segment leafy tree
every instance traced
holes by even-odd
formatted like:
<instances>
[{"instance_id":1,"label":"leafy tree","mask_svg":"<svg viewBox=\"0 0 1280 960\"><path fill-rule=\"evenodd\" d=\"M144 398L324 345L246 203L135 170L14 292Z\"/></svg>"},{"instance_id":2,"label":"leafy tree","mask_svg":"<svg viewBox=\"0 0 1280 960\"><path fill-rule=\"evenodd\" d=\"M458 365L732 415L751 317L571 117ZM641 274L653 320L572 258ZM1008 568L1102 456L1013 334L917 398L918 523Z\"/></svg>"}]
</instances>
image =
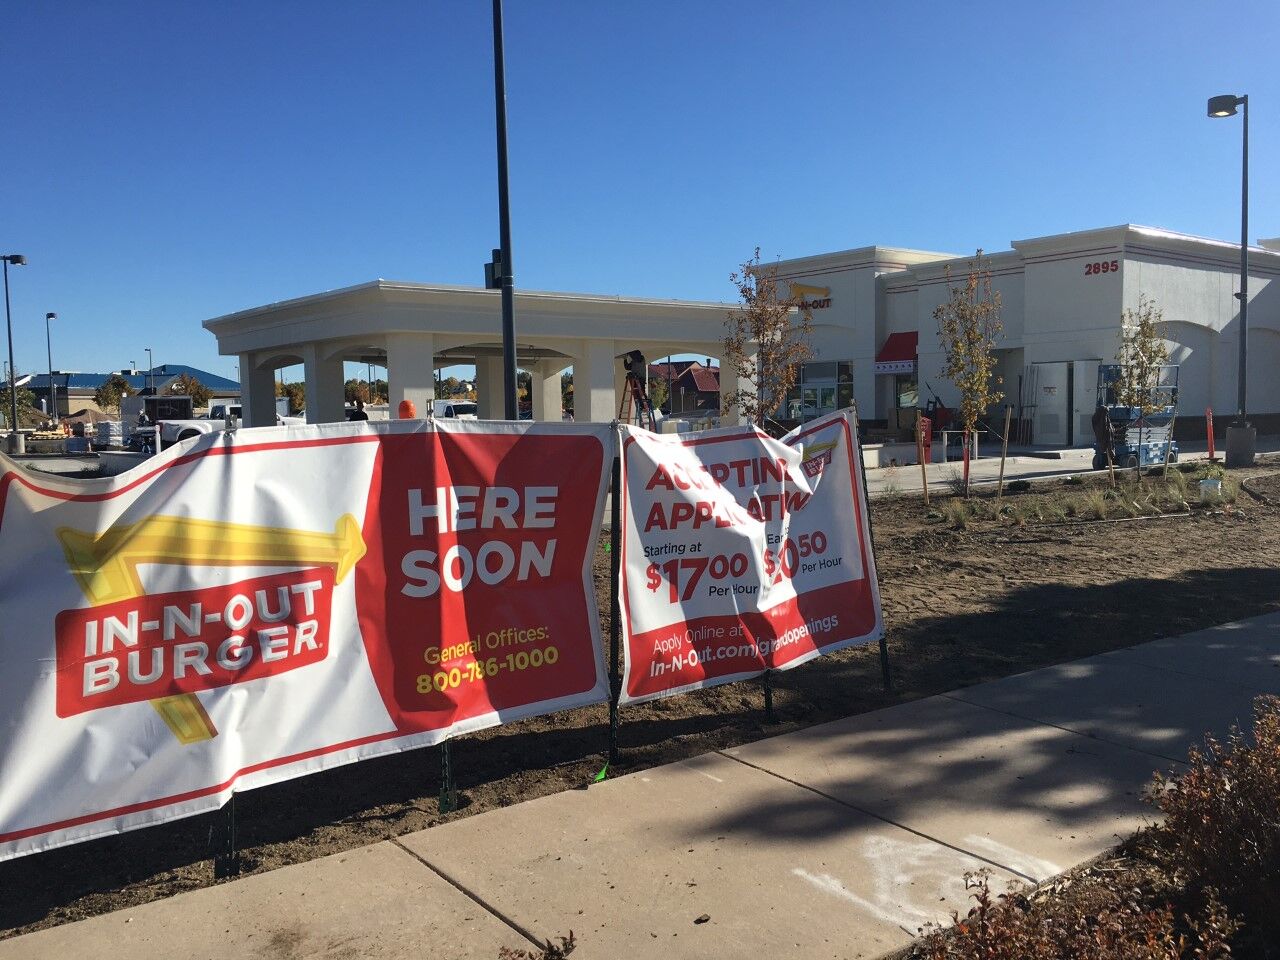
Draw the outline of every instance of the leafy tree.
<instances>
[{"instance_id":1,"label":"leafy tree","mask_svg":"<svg viewBox=\"0 0 1280 960\"><path fill-rule=\"evenodd\" d=\"M112 374L94 391L94 404L104 411L119 411L122 398L134 395L135 391L128 381L118 374Z\"/></svg>"},{"instance_id":2,"label":"leafy tree","mask_svg":"<svg viewBox=\"0 0 1280 960\"><path fill-rule=\"evenodd\" d=\"M2 414L7 424L11 411L15 393L18 412L19 425L24 421L32 419L34 412L36 399L34 393L25 387L19 386L15 387L6 385L1 396L0 402L3 406Z\"/></svg>"},{"instance_id":3,"label":"leafy tree","mask_svg":"<svg viewBox=\"0 0 1280 960\"><path fill-rule=\"evenodd\" d=\"M358 379L348 379L344 385L344 398L346 403L353 404L358 400L367 403L371 402L369 385L366 381Z\"/></svg>"},{"instance_id":4,"label":"leafy tree","mask_svg":"<svg viewBox=\"0 0 1280 960\"><path fill-rule=\"evenodd\" d=\"M650 400L656 410L665 407L669 399L669 384L665 377L650 377L648 384L648 391Z\"/></svg>"},{"instance_id":5,"label":"leafy tree","mask_svg":"<svg viewBox=\"0 0 1280 960\"><path fill-rule=\"evenodd\" d=\"M960 420L963 425L965 449L980 417L992 405L1003 399L1004 394L996 388L1003 382L995 373L997 361L993 347L1003 334L1000 294L992 290L989 260L984 268L981 249L978 249L963 284L952 284L949 266L946 270L949 299L935 309L933 314L939 325L939 337L944 349L945 359L942 375L954 383L960 394ZM963 494L968 497L968 474L966 469Z\"/></svg>"},{"instance_id":6,"label":"leafy tree","mask_svg":"<svg viewBox=\"0 0 1280 960\"><path fill-rule=\"evenodd\" d=\"M1167 363L1169 356L1167 344L1164 338L1163 311L1144 295L1140 295L1138 308L1123 310L1119 349L1116 356L1119 375L1115 383L1116 402L1121 405L1140 409L1142 415L1148 415L1161 408L1154 390L1158 386L1162 366Z\"/></svg>"},{"instance_id":7,"label":"leafy tree","mask_svg":"<svg viewBox=\"0 0 1280 960\"><path fill-rule=\"evenodd\" d=\"M750 422L762 425L767 414L777 409L796 382L799 366L811 356L812 311L800 301L778 296L777 265L761 265L760 250L756 247L752 258L729 276L742 301L742 306L726 315L721 400L725 414L736 406ZM725 391L724 384L746 381L748 387ZM793 322L792 310L799 307L798 322Z\"/></svg>"},{"instance_id":8,"label":"leafy tree","mask_svg":"<svg viewBox=\"0 0 1280 960\"><path fill-rule=\"evenodd\" d=\"M453 376L449 376L440 381L440 394L442 399L455 396L460 390L461 383L457 377Z\"/></svg>"},{"instance_id":9,"label":"leafy tree","mask_svg":"<svg viewBox=\"0 0 1280 960\"><path fill-rule=\"evenodd\" d=\"M300 382L291 382L287 383L277 383L275 391L277 397L287 397L289 401L289 415L295 415L301 412L305 407L305 384Z\"/></svg>"},{"instance_id":10,"label":"leafy tree","mask_svg":"<svg viewBox=\"0 0 1280 960\"><path fill-rule=\"evenodd\" d=\"M213 391L196 378L187 373L183 373L170 384L167 391L170 395L181 396L191 396L193 407L200 408L207 407L213 395Z\"/></svg>"},{"instance_id":11,"label":"leafy tree","mask_svg":"<svg viewBox=\"0 0 1280 960\"><path fill-rule=\"evenodd\" d=\"M574 415L574 397L573 374L566 372L561 375L562 408L570 415Z\"/></svg>"}]
</instances>

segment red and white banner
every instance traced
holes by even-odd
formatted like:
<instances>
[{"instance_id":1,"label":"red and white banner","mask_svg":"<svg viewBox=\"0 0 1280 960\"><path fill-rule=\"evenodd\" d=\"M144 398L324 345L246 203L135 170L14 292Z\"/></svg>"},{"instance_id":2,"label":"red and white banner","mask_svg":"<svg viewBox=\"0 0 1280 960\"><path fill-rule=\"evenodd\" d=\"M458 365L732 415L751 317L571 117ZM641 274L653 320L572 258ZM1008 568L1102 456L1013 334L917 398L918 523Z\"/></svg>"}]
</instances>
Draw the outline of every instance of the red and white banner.
<instances>
[{"instance_id":1,"label":"red and white banner","mask_svg":"<svg viewBox=\"0 0 1280 960\"><path fill-rule=\"evenodd\" d=\"M691 435L660 435L623 426L622 624L626 658L621 703L631 703L760 675L767 669L788 669L826 652L879 639L883 628L853 421L843 413L818 419L778 441L748 426Z\"/></svg>"},{"instance_id":2,"label":"red and white banner","mask_svg":"<svg viewBox=\"0 0 1280 960\"><path fill-rule=\"evenodd\" d=\"M0 460L0 860L220 807L231 793L377 755L436 743L452 735L608 698L591 573L613 444L609 425L398 421L250 430L207 436L168 451L118 478L70 482Z\"/></svg>"}]
</instances>

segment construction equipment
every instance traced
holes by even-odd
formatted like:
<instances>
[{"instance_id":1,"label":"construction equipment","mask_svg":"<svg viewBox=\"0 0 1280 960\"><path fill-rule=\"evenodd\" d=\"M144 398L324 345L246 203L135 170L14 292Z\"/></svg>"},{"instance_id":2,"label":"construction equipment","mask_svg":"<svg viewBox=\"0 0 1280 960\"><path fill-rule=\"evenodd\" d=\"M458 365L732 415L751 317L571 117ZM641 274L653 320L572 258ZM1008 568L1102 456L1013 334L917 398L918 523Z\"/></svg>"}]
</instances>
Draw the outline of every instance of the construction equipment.
<instances>
[{"instance_id":1,"label":"construction equipment","mask_svg":"<svg viewBox=\"0 0 1280 960\"><path fill-rule=\"evenodd\" d=\"M1179 460L1179 449L1171 434L1176 413L1179 373L1179 364L1167 364L1160 367L1146 407L1150 412L1144 413L1144 407L1123 405L1118 402L1117 388L1123 372L1118 364L1104 364L1099 367L1096 409L1093 422L1095 435L1093 469L1107 468L1107 448L1111 448L1111 463L1118 467L1158 466Z\"/></svg>"},{"instance_id":2,"label":"construction equipment","mask_svg":"<svg viewBox=\"0 0 1280 960\"><path fill-rule=\"evenodd\" d=\"M626 374L626 380L618 416L620 422L636 425L657 432L657 418L646 388L647 375L647 366L645 357L640 351L634 350L621 356Z\"/></svg>"}]
</instances>

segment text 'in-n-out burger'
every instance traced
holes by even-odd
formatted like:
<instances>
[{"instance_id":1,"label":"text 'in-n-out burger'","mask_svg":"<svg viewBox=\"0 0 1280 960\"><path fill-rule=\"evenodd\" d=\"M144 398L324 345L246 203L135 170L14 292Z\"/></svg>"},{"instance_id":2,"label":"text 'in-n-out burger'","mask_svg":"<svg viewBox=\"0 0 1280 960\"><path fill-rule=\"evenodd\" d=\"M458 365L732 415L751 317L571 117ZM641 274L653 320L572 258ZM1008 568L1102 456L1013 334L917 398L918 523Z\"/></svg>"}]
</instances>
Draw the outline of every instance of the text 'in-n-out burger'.
<instances>
[{"instance_id":1,"label":"text 'in-n-out burger'","mask_svg":"<svg viewBox=\"0 0 1280 960\"><path fill-rule=\"evenodd\" d=\"M62 611L55 620L57 665L56 710L62 718L105 707L150 700L179 739L186 744L215 736L217 731L192 693L276 675L326 659L333 589L366 550L354 517L342 516L333 534L178 517L155 516L96 536L65 528L59 534L71 571L93 606ZM143 564L190 566L279 566L292 568L275 574L202 588L147 594L137 570Z\"/></svg>"}]
</instances>

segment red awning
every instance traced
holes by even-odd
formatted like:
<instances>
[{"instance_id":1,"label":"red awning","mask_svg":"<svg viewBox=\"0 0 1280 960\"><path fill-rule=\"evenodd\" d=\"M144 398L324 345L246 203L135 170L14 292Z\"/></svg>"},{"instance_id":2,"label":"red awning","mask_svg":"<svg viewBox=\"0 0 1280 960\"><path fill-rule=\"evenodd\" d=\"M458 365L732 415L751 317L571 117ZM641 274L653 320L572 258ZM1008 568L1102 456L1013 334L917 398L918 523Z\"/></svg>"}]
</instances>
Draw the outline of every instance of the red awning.
<instances>
[{"instance_id":1,"label":"red awning","mask_svg":"<svg viewBox=\"0 0 1280 960\"><path fill-rule=\"evenodd\" d=\"M889 335L876 357L876 363L899 363L914 362L917 357L918 332L900 332Z\"/></svg>"}]
</instances>

